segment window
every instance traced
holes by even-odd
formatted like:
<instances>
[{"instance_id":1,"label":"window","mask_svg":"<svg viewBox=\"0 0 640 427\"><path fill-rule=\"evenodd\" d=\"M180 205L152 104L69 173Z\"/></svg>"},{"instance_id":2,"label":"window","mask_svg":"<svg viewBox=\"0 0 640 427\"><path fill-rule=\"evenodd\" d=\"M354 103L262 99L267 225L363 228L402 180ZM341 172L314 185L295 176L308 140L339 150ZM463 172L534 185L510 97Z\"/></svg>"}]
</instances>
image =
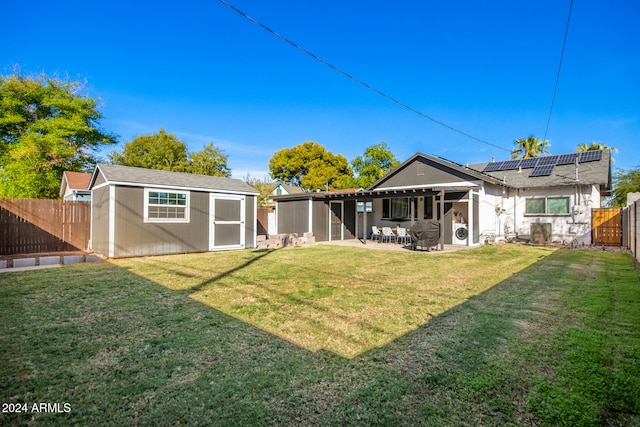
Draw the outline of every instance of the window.
<instances>
[{"instance_id":1,"label":"window","mask_svg":"<svg viewBox=\"0 0 640 427\"><path fill-rule=\"evenodd\" d=\"M189 192L176 191L170 192L162 190L149 189L145 189L145 222L189 222Z\"/></svg>"},{"instance_id":2,"label":"window","mask_svg":"<svg viewBox=\"0 0 640 427\"><path fill-rule=\"evenodd\" d=\"M425 196L424 199L424 219L432 219L433 217L433 198L430 196Z\"/></svg>"},{"instance_id":3,"label":"window","mask_svg":"<svg viewBox=\"0 0 640 427\"><path fill-rule=\"evenodd\" d=\"M548 197L546 198L530 198L526 199L526 214L531 215L570 215L570 197Z\"/></svg>"},{"instance_id":4,"label":"window","mask_svg":"<svg viewBox=\"0 0 640 427\"><path fill-rule=\"evenodd\" d=\"M372 213L373 211L373 203L372 201L368 201L366 202L357 202L357 213L361 213L365 211L365 205L366 207L366 212L368 213Z\"/></svg>"},{"instance_id":5,"label":"window","mask_svg":"<svg viewBox=\"0 0 640 427\"><path fill-rule=\"evenodd\" d=\"M383 212L382 219L403 220L410 220L410 207L409 198L393 198L391 199L383 199Z\"/></svg>"}]
</instances>

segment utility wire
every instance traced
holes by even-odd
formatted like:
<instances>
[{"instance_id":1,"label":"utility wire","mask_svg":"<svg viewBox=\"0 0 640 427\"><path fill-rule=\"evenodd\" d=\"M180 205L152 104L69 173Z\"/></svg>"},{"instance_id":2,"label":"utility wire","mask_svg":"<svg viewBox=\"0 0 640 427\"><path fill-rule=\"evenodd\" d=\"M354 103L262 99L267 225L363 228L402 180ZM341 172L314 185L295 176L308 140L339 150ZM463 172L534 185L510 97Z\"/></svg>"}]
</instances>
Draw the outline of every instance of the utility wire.
<instances>
[{"instance_id":1,"label":"utility wire","mask_svg":"<svg viewBox=\"0 0 640 427\"><path fill-rule=\"evenodd\" d=\"M371 86L361 80L354 77L346 72L314 54L282 35L276 32L259 21L249 16L240 10L224 0L218 0L223 4L236 12L248 20L259 26L275 36L330 68L371 91L400 106L416 114L450 130L471 139L504 151L511 152L511 150L494 144L471 135L465 132L455 128L419 111L411 106L399 101L394 98Z\"/></svg>"},{"instance_id":2,"label":"utility wire","mask_svg":"<svg viewBox=\"0 0 640 427\"><path fill-rule=\"evenodd\" d=\"M568 17L565 30L564 38L561 52L560 59L555 82L551 103L548 117L545 129L544 136L542 141L546 141L549 126L551 118L556 95L563 59L564 54L566 45L570 22L572 11L573 4L573 0L571 0L569 10Z\"/></svg>"}]
</instances>

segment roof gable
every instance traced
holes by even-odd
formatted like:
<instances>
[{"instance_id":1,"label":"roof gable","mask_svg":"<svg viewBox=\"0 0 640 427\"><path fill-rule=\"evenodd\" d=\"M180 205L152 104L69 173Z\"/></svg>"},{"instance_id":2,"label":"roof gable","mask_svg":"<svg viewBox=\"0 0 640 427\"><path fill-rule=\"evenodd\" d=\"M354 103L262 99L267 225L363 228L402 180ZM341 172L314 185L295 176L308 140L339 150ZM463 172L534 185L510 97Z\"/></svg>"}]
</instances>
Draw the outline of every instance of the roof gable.
<instances>
[{"instance_id":1,"label":"roof gable","mask_svg":"<svg viewBox=\"0 0 640 427\"><path fill-rule=\"evenodd\" d=\"M452 162L439 158L420 153L417 153L385 176L370 186L367 190L373 190L405 188L433 187L442 186L467 186L478 185L480 181L487 181L497 184L501 184L500 180L480 172Z\"/></svg>"},{"instance_id":2,"label":"roof gable","mask_svg":"<svg viewBox=\"0 0 640 427\"><path fill-rule=\"evenodd\" d=\"M211 191L246 194L259 194L259 192L242 180L223 177L217 177L184 173L105 164L97 164L91 179L90 188L96 186L100 175L107 183L112 184L136 186Z\"/></svg>"},{"instance_id":3,"label":"roof gable","mask_svg":"<svg viewBox=\"0 0 640 427\"><path fill-rule=\"evenodd\" d=\"M89 191L89 185L92 175L91 173L76 172L68 171L64 171L62 177L60 191L59 193L62 197L68 190L69 192L76 191Z\"/></svg>"}]
</instances>

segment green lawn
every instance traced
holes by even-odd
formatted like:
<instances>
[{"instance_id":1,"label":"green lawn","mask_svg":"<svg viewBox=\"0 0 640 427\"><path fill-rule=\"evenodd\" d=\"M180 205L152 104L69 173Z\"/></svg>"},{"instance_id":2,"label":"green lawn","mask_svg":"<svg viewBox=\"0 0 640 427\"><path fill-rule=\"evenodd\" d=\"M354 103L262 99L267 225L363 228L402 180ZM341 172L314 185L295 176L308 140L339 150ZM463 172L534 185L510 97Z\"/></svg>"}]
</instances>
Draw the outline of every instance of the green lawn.
<instances>
[{"instance_id":1,"label":"green lawn","mask_svg":"<svg viewBox=\"0 0 640 427\"><path fill-rule=\"evenodd\" d=\"M101 425L640 425L640 274L630 256L610 253L501 245L445 254L406 253L323 246L267 251L228 252L119 260L113 263L73 265L54 269L0 274L0 396L4 403L26 403L30 414L0 414L0 425ZM32 413L33 403L59 403L60 413Z\"/></svg>"}]
</instances>

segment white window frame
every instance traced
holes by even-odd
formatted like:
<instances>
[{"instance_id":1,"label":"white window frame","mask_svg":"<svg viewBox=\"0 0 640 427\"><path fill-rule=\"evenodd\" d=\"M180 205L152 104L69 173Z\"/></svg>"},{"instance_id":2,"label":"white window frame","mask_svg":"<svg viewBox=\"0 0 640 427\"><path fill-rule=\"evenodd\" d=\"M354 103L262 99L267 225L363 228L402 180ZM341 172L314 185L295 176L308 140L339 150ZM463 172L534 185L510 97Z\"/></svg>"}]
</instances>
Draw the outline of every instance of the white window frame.
<instances>
[{"instance_id":1,"label":"white window frame","mask_svg":"<svg viewBox=\"0 0 640 427\"><path fill-rule=\"evenodd\" d=\"M144 188L144 223L189 223L190 219L190 192L177 190L152 188ZM185 218L149 218L149 206L174 206L183 207L179 205L151 204L149 202L149 194L153 192L175 194L181 194L186 196L186 203L184 207L185 211Z\"/></svg>"},{"instance_id":2,"label":"white window frame","mask_svg":"<svg viewBox=\"0 0 640 427\"><path fill-rule=\"evenodd\" d=\"M525 197L525 216L571 216L571 196L547 196L545 197ZM548 204L549 199L564 199L568 200L568 211L561 213L549 213L549 209ZM538 213L531 213L526 211L527 207L527 202L530 200L544 200L544 212Z\"/></svg>"}]
</instances>

